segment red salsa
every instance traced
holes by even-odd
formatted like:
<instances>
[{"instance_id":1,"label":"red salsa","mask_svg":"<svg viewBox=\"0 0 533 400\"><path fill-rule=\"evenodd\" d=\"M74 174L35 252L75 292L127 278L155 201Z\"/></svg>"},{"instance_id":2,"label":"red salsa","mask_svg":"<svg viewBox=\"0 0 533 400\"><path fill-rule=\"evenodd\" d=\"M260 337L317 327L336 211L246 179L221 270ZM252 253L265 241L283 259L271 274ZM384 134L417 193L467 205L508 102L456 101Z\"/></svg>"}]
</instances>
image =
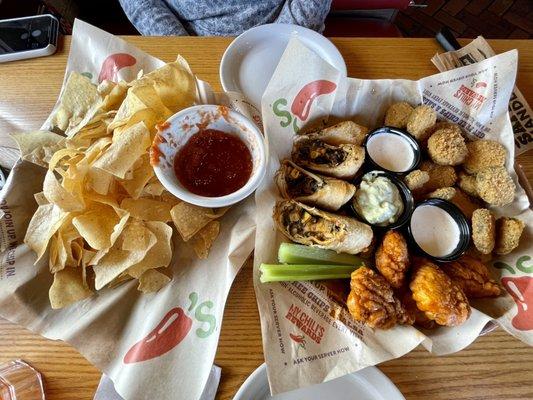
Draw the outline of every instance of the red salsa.
<instances>
[{"instance_id":1,"label":"red salsa","mask_svg":"<svg viewBox=\"0 0 533 400\"><path fill-rule=\"evenodd\" d=\"M174 167L177 178L186 189L195 194L208 197L218 197L233 193L245 185L250 177L253 165L251 153L245 143L237 136L213 129L206 129L194 134L180 150L175 157Z\"/></svg>"}]
</instances>

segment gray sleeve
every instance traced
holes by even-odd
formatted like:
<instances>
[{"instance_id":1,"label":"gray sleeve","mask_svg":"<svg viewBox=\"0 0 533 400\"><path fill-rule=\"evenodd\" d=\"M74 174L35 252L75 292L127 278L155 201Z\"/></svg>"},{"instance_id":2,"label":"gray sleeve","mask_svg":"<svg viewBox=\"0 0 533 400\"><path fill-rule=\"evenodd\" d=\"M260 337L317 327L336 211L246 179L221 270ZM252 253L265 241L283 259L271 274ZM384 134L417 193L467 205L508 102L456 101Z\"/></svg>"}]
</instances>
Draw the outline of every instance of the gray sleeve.
<instances>
[{"instance_id":1,"label":"gray sleeve","mask_svg":"<svg viewBox=\"0 0 533 400\"><path fill-rule=\"evenodd\" d=\"M286 0L276 21L278 23L287 23L299 25L316 31L321 32L324 30L324 22L326 17L329 12L331 5L331 0Z\"/></svg>"},{"instance_id":2,"label":"gray sleeve","mask_svg":"<svg viewBox=\"0 0 533 400\"><path fill-rule=\"evenodd\" d=\"M173 12L168 7L163 0L118 0L128 18L139 32L143 35L150 36L186 36L188 33Z\"/></svg>"}]
</instances>

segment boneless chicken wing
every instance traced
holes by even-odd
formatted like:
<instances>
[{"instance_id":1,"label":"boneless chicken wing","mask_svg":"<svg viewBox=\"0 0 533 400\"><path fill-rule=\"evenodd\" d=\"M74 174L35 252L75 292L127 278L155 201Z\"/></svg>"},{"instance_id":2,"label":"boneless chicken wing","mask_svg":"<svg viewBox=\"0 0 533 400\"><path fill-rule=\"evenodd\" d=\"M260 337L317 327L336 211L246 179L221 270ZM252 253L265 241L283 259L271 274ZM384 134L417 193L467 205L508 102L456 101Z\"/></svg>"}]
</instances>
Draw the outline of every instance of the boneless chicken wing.
<instances>
[{"instance_id":1,"label":"boneless chicken wing","mask_svg":"<svg viewBox=\"0 0 533 400\"><path fill-rule=\"evenodd\" d=\"M384 236L381 244L377 250L375 256L375 265L378 270L393 288L398 289L404 285L406 275L409 265L409 257L407 245L405 238L398 231L390 230Z\"/></svg>"},{"instance_id":2,"label":"boneless chicken wing","mask_svg":"<svg viewBox=\"0 0 533 400\"><path fill-rule=\"evenodd\" d=\"M460 286L467 297L472 298L498 297L503 291L496 281L491 278L488 268L481 262L470 256L466 255L457 260L449 263L443 263L441 267L446 274L458 285Z\"/></svg>"},{"instance_id":3,"label":"boneless chicken wing","mask_svg":"<svg viewBox=\"0 0 533 400\"><path fill-rule=\"evenodd\" d=\"M424 312L430 320L434 320L437 324L447 326L456 326L461 324L467 320L471 311L468 301L460 286L455 283L440 269L436 265L425 259L421 259L416 262L413 276L410 286L415 301L418 309Z\"/></svg>"},{"instance_id":4,"label":"boneless chicken wing","mask_svg":"<svg viewBox=\"0 0 533 400\"><path fill-rule=\"evenodd\" d=\"M347 300L348 309L355 320L362 322L372 328L391 329L396 323L407 324L414 322L409 317L401 303L395 296L391 287L383 277L368 267L361 267L352 273L350 286L351 290Z\"/></svg>"}]
</instances>

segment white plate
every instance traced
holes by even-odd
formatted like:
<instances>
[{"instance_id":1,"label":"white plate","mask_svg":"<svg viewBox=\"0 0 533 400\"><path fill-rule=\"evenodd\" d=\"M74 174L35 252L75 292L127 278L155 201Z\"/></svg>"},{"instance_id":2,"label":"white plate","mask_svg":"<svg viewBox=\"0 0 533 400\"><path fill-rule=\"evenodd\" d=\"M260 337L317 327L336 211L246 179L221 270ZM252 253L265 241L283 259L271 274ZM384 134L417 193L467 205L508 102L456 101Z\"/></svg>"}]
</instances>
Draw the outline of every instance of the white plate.
<instances>
[{"instance_id":1,"label":"white plate","mask_svg":"<svg viewBox=\"0 0 533 400\"><path fill-rule=\"evenodd\" d=\"M347 72L345 62L337 48L326 38L315 31L295 25L274 23L259 26L244 32L233 41L226 50L222 58L220 66L220 78L222 86L225 91L235 91L240 92L260 110L261 98L289 41L293 37L297 37L308 47L337 69L345 76Z\"/></svg>"},{"instance_id":2,"label":"white plate","mask_svg":"<svg viewBox=\"0 0 533 400\"><path fill-rule=\"evenodd\" d=\"M356 373L346 375L342 377L317 385L285 393L275 396L270 396L269 388L266 369L266 364L263 364L251 374L238 391L233 400L322 400L326 399L345 400L406 400L393 383L376 367L368 367Z\"/></svg>"}]
</instances>

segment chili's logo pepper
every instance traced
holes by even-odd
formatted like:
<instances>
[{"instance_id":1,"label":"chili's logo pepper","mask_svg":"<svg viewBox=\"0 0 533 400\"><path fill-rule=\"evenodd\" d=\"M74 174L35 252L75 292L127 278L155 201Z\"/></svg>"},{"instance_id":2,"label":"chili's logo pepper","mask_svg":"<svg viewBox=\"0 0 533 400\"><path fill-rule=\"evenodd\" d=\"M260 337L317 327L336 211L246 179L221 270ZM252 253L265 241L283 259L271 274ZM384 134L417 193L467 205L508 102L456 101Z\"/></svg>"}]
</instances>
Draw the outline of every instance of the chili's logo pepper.
<instances>
[{"instance_id":1,"label":"chili's logo pepper","mask_svg":"<svg viewBox=\"0 0 533 400\"><path fill-rule=\"evenodd\" d=\"M105 80L108 80L116 82L118 81L118 73L121 69L126 67L133 66L137 62L136 58L126 53L115 53L107 57L102 64L100 72L98 78L99 83Z\"/></svg>"},{"instance_id":2,"label":"chili's logo pepper","mask_svg":"<svg viewBox=\"0 0 533 400\"><path fill-rule=\"evenodd\" d=\"M515 329L524 331L533 330L533 277L529 276L522 276L516 277L506 276L501 279L502 284L512 297L517 306L517 313L513 318L511 322ZM533 264L523 265L532 259L529 255L525 255L518 258L514 268L508 264L500 261L493 262L494 267L508 271L511 274L516 274L516 270L528 274L533 273Z\"/></svg>"},{"instance_id":3,"label":"chili's logo pepper","mask_svg":"<svg viewBox=\"0 0 533 400\"><path fill-rule=\"evenodd\" d=\"M292 126L295 133L299 131L298 120L305 121L309 116L313 102L318 96L332 93L337 87L336 83L326 80L315 80L303 86L293 100L291 105L290 110L286 109L288 102L286 98L278 98L272 105L274 114L281 119L280 126L284 127Z\"/></svg>"},{"instance_id":4,"label":"chili's logo pepper","mask_svg":"<svg viewBox=\"0 0 533 400\"><path fill-rule=\"evenodd\" d=\"M297 355L297 357L300 350L301 349L306 349L306 341L304 336L300 334L301 335L298 335L290 333L289 335L293 342L295 342L297 345L297 352L296 350Z\"/></svg>"},{"instance_id":5,"label":"chili's logo pepper","mask_svg":"<svg viewBox=\"0 0 533 400\"><path fill-rule=\"evenodd\" d=\"M124 357L124 363L128 364L146 361L160 356L170 351L183 341L190 331L194 322L193 318L189 317L181 307L175 307L168 311L154 329L130 348ZM188 296L191 303L187 311L193 315L194 319L202 324L196 329L195 334L202 339L209 337L215 331L216 325L216 318L207 312L214 306L213 302L209 300L198 304L198 295L195 291Z\"/></svg>"}]
</instances>

